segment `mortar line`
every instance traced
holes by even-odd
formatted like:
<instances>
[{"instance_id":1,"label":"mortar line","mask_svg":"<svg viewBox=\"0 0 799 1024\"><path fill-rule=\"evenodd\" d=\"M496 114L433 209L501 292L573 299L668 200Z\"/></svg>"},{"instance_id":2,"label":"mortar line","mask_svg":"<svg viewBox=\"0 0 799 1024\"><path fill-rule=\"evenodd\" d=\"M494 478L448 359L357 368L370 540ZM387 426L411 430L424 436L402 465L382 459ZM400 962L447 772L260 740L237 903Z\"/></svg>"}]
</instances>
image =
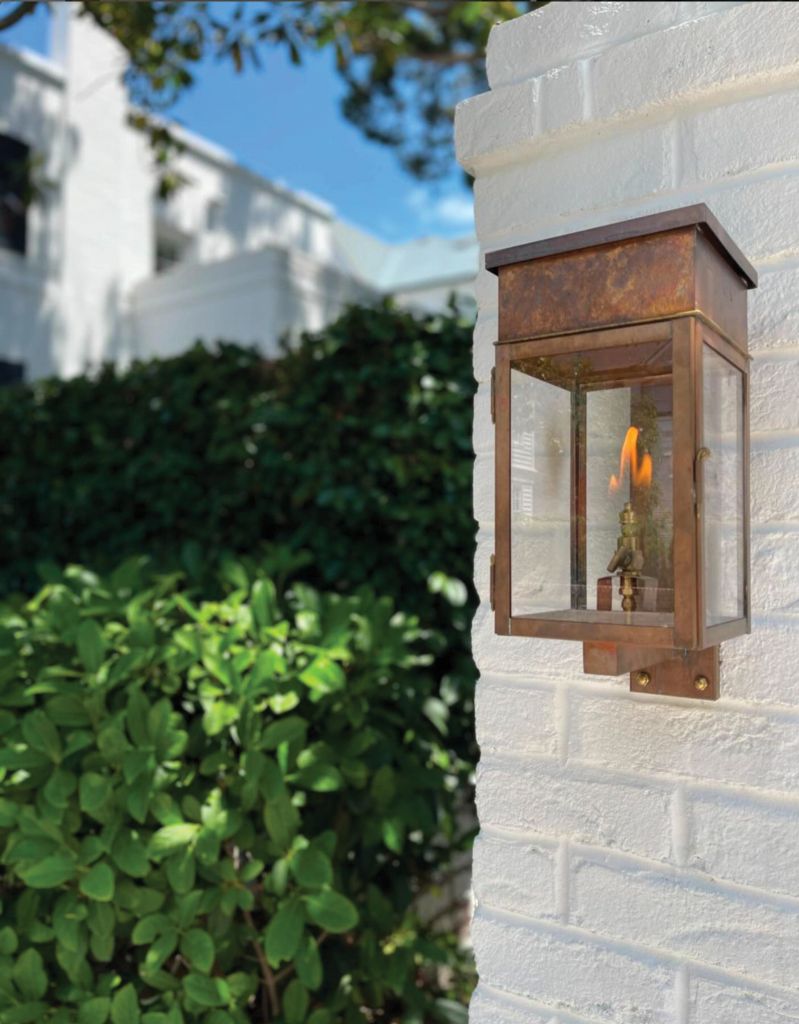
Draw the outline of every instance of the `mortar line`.
<instances>
[{"instance_id":1,"label":"mortar line","mask_svg":"<svg viewBox=\"0 0 799 1024\"><path fill-rule=\"evenodd\" d=\"M489 838L510 843L528 844L533 843L554 851L557 859L560 842L567 838L570 857L582 859L623 872L628 871L647 873L677 882L685 882L709 894L731 897L754 903L760 906L769 905L772 910L799 915L799 897L776 893L759 887L724 879L687 865L677 865L667 861L661 861L608 847L602 847L558 835L525 830L509 829L489 824L481 824L481 834Z\"/></svg>"},{"instance_id":2,"label":"mortar line","mask_svg":"<svg viewBox=\"0 0 799 1024\"><path fill-rule=\"evenodd\" d=\"M483 904L479 918L513 927L521 927L531 931L530 925L537 932L565 942L577 942L594 947L599 947L632 960L661 966L666 964L674 968L685 966L698 976L723 984L785 999L797 999L796 991L756 977L720 968L669 949L649 946L596 933L574 925L564 925L551 921L526 917L520 914Z\"/></svg>"}]
</instances>

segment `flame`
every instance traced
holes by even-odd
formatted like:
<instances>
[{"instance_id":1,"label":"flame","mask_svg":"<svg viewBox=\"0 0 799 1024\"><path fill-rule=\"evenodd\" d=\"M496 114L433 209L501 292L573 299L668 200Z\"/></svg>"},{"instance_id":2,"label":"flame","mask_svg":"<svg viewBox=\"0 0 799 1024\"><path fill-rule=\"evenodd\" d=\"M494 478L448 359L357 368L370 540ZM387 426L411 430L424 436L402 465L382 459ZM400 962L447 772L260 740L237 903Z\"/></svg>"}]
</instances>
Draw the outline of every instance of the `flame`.
<instances>
[{"instance_id":1,"label":"flame","mask_svg":"<svg viewBox=\"0 0 799 1024\"><path fill-rule=\"evenodd\" d=\"M636 487L650 487L652 480L653 470L652 459L649 453L644 453L639 466L638 455L638 442L639 432L638 428L631 426L627 431L620 453L619 475L612 474L609 483L609 493L616 493L624 481L626 472L629 466L631 483Z\"/></svg>"}]
</instances>

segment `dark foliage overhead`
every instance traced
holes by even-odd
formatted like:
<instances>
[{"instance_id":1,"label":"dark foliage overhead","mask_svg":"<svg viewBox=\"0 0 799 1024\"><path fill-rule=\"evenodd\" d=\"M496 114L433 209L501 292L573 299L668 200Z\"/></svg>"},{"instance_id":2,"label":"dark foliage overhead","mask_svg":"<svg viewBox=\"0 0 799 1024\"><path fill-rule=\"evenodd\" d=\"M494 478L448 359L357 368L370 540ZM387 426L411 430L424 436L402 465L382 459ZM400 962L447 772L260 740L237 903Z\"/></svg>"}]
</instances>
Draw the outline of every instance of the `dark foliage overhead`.
<instances>
[{"instance_id":1,"label":"dark foliage overhead","mask_svg":"<svg viewBox=\"0 0 799 1024\"><path fill-rule=\"evenodd\" d=\"M492 26L540 5L532 0L380 0L252 0L248 2L212 3L195 0L124 3L117 0L84 0L77 6L122 44L131 62L127 76L134 102L147 114L168 111L175 99L193 84L199 61L209 57L231 62L237 70L261 66L273 48L284 49L297 65L311 52L330 48L346 88L342 103L342 113L369 138L394 148L407 170L422 178L449 173L452 167L452 116L456 102L484 88L485 45ZM30 14L36 3L0 3L0 31ZM163 152L170 147L162 127L149 124L154 144Z\"/></svg>"}]
</instances>

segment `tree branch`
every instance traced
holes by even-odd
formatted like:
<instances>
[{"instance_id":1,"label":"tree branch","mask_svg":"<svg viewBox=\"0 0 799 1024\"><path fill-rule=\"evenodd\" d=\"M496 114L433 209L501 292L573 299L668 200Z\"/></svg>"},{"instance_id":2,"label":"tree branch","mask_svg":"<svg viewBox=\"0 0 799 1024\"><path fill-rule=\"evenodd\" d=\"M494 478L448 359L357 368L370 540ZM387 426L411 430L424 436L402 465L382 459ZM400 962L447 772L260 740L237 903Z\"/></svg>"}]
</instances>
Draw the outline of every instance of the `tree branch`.
<instances>
[{"instance_id":1,"label":"tree branch","mask_svg":"<svg viewBox=\"0 0 799 1024\"><path fill-rule=\"evenodd\" d=\"M295 967L293 964L289 964L278 972L274 979L277 985L295 972ZM322 932L317 940L317 945L320 946L324 943L329 936L328 932Z\"/></svg>"},{"instance_id":2,"label":"tree branch","mask_svg":"<svg viewBox=\"0 0 799 1024\"><path fill-rule=\"evenodd\" d=\"M248 925L254 933L252 943L261 971L269 1001L269 1006L272 1017L277 1017L280 1012L280 1004L274 975L262 948L252 915L249 910L244 910L243 915Z\"/></svg>"},{"instance_id":3,"label":"tree branch","mask_svg":"<svg viewBox=\"0 0 799 1024\"><path fill-rule=\"evenodd\" d=\"M0 19L0 32L11 27L20 21L25 17L33 13L36 8L37 4L34 0L26 0L17 5L9 14Z\"/></svg>"}]
</instances>

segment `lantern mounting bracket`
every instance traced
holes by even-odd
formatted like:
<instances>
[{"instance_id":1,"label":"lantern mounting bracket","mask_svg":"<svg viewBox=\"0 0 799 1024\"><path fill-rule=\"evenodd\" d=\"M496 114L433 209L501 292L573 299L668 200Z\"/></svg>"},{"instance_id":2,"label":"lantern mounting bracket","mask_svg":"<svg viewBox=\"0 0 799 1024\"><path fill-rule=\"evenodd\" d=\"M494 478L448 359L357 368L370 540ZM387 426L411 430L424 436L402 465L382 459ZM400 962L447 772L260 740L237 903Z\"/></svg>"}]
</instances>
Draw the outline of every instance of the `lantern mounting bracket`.
<instances>
[{"instance_id":1,"label":"lantern mounting bracket","mask_svg":"<svg viewBox=\"0 0 799 1024\"><path fill-rule=\"evenodd\" d=\"M606 676L630 674L630 692L715 700L719 695L720 658L718 646L693 651L609 643L596 641L583 643L584 672Z\"/></svg>"}]
</instances>

